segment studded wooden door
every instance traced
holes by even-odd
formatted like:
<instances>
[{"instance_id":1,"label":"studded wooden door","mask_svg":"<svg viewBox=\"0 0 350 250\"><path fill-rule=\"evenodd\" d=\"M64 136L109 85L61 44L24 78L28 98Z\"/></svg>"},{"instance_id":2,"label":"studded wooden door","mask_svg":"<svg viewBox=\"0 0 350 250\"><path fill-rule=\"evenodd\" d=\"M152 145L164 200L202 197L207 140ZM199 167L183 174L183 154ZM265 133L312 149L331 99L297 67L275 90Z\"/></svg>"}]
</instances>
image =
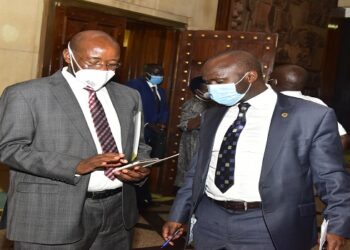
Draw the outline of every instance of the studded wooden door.
<instances>
[{"instance_id":1,"label":"studded wooden door","mask_svg":"<svg viewBox=\"0 0 350 250\"><path fill-rule=\"evenodd\" d=\"M262 63L264 76L268 75L272 70L276 52L277 38L277 34L270 34L254 32L202 31L184 31L180 37L175 80L172 86L170 101L170 105L171 109L168 130L168 141L167 145L168 155L175 154L178 150L181 133L177 126L179 123L182 104L192 95L188 89L189 80L194 77L200 75L200 71L201 67L207 58L224 51L234 49L245 50L250 52L260 59ZM165 167L161 168L159 192L166 195L173 193L174 189L173 185L176 174L177 160L174 159L167 162Z\"/></svg>"}]
</instances>

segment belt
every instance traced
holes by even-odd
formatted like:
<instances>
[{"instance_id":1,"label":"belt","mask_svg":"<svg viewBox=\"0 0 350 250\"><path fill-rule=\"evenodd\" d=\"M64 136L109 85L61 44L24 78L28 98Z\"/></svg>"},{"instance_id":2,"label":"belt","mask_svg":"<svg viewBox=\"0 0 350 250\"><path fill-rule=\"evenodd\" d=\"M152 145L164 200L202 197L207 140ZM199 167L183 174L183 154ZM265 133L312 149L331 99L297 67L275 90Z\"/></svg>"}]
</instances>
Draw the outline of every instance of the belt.
<instances>
[{"instance_id":1,"label":"belt","mask_svg":"<svg viewBox=\"0 0 350 250\"><path fill-rule=\"evenodd\" d=\"M121 186L120 188L108 190L101 191L89 192L86 193L86 198L95 199L101 199L109 197L117 194L121 192L122 190Z\"/></svg>"},{"instance_id":2,"label":"belt","mask_svg":"<svg viewBox=\"0 0 350 250\"><path fill-rule=\"evenodd\" d=\"M247 211L248 209L252 209L261 208L261 202L254 202L236 201L221 201L213 199L209 197L207 198L223 208L235 211Z\"/></svg>"}]
</instances>

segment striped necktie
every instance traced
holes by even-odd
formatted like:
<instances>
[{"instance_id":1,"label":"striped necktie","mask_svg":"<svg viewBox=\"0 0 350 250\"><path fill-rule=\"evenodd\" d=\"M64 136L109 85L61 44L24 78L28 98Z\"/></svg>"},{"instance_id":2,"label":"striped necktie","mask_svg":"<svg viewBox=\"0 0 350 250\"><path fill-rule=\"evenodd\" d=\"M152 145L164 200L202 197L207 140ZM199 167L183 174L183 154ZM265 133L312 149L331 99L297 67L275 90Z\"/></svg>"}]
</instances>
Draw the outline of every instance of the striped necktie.
<instances>
[{"instance_id":1,"label":"striped necktie","mask_svg":"<svg viewBox=\"0 0 350 250\"><path fill-rule=\"evenodd\" d=\"M241 103L237 106L239 107L239 111L238 115L236 119L233 123L228 129L225 134L220 148L215 175L215 184L222 193L225 193L234 183L235 158L236 150L237 143L240 135L246 123L246 112L251 105L247 103Z\"/></svg>"},{"instance_id":2,"label":"striped necktie","mask_svg":"<svg viewBox=\"0 0 350 250\"><path fill-rule=\"evenodd\" d=\"M86 89L89 93L89 106L93 121L97 136L101 146L103 153L114 152L118 152L117 146L110 128L108 122L105 112L101 103L97 97L96 93L92 88L87 87L83 89ZM106 176L112 180L116 179L115 178L112 172L114 168L106 168L104 172Z\"/></svg>"}]
</instances>

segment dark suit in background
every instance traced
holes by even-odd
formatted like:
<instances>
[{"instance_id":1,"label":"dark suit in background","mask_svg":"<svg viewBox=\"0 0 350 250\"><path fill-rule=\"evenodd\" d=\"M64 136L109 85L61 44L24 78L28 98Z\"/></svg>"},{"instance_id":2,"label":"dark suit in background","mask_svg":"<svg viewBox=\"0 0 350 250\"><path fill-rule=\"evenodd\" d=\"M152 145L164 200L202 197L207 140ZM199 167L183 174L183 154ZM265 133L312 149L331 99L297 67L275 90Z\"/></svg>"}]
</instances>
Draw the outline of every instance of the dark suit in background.
<instances>
[{"instance_id":1,"label":"dark suit in background","mask_svg":"<svg viewBox=\"0 0 350 250\"><path fill-rule=\"evenodd\" d=\"M145 78L141 77L130 81L126 85L135 89L140 93L143 107L145 127L144 131L144 135L146 143L152 147L152 157L163 157L165 153L165 134L158 131L158 133L152 129L149 125L163 124L167 124L169 116L169 111L168 107L166 94L163 88L157 87L161 100L159 100L159 108L157 108L157 101L155 97L154 93L147 83Z\"/></svg>"},{"instance_id":2,"label":"dark suit in background","mask_svg":"<svg viewBox=\"0 0 350 250\"><path fill-rule=\"evenodd\" d=\"M127 86L137 90L141 97L143 107L145 124L144 131L145 142L152 147L151 157L161 158L165 157L166 149L166 130L169 114L169 113L166 95L164 89L159 86L163 81L164 74L163 67L159 64L152 63L144 65L144 76L127 82ZM152 202L152 198L149 190L148 189L148 182L147 184L137 189L138 204L140 209L147 208Z\"/></svg>"}]
</instances>

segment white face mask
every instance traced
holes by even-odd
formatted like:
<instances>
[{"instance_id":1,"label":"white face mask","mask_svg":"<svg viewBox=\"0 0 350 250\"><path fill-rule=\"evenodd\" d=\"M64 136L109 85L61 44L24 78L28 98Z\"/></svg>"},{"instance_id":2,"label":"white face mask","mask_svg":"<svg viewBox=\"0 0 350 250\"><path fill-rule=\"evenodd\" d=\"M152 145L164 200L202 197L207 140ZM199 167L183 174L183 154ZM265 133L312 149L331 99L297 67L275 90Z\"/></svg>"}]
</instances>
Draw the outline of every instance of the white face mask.
<instances>
[{"instance_id":1,"label":"white face mask","mask_svg":"<svg viewBox=\"0 0 350 250\"><path fill-rule=\"evenodd\" d=\"M95 92L96 91L103 87L115 74L115 72L111 70L106 71L94 69L83 69L77 62L69 45L68 43L68 50L70 57L70 61L72 69L75 75L75 78L92 88ZM76 72L73 65L73 60L79 68L79 71Z\"/></svg>"}]
</instances>

